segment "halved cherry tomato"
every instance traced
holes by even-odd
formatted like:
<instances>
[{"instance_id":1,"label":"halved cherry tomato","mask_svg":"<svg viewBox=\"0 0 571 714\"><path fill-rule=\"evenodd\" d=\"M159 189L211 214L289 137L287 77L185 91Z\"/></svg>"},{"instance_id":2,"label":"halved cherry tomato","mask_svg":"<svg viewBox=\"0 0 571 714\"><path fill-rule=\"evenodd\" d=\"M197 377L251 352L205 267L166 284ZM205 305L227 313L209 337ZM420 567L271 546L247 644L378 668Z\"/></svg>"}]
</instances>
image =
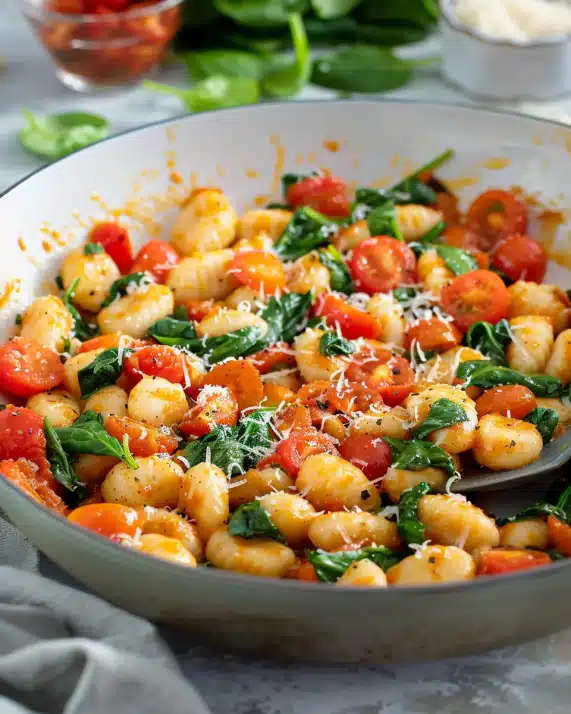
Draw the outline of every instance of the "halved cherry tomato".
<instances>
[{"instance_id":1,"label":"halved cherry tomato","mask_svg":"<svg viewBox=\"0 0 571 714\"><path fill-rule=\"evenodd\" d=\"M413 342L417 345L424 351L435 351L439 352L447 350L459 345L462 339L462 334L454 324L433 316L433 318L417 320L409 326L407 330L406 345L408 349L412 348Z\"/></svg>"},{"instance_id":2,"label":"halved cherry tomato","mask_svg":"<svg viewBox=\"0 0 571 714\"><path fill-rule=\"evenodd\" d=\"M378 336L380 329L376 320L370 315L356 308L349 304L342 298L334 294L330 293L318 298L315 310L315 315L324 317L329 325L335 327L338 325L343 336L348 339L356 339L360 337L367 338L374 338Z\"/></svg>"},{"instance_id":3,"label":"halved cherry tomato","mask_svg":"<svg viewBox=\"0 0 571 714\"><path fill-rule=\"evenodd\" d=\"M40 481L34 464L26 459L21 458L16 460L6 460L0 461L0 475L12 483L30 498L46 507L63 515L68 510L65 504L59 495L55 493L51 487L45 482Z\"/></svg>"},{"instance_id":4,"label":"halved cherry tomato","mask_svg":"<svg viewBox=\"0 0 571 714\"><path fill-rule=\"evenodd\" d=\"M469 227L479 238L479 243L477 247L483 250L489 250L500 240L510 235L525 233L527 225L527 209L524 203L512 193L504 190L490 190L479 196L470 206L468 210L466 222Z\"/></svg>"},{"instance_id":5,"label":"halved cherry tomato","mask_svg":"<svg viewBox=\"0 0 571 714\"><path fill-rule=\"evenodd\" d=\"M292 350L286 342L278 342L263 350L245 358L254 365L260 374L264 375L274 370L279 367L288 368L296 366L295 356Z\"/></svg>"},{"instance_id":6,"label":"halved cherry tomato","mask_svg":"<svg viewBox=\"0 0 571 714\"><path fill-rule=\"evenodd\" d=\"M131 387L135 386L145 375L162 378L176 384L182 384L185 380L185 370L184 363L186 356L182 353L169 346L163 345L150 345L135 352L125 359L124 366Z\"/></svg>"},{"instance_id":7,"label":"halved cherry tomato","mask_svg":"<svg viewBox=\"0 0 571 714\"><path fill-rule=\"evenodd\" d=\"M403 284L416 283L416 258L411 248L403 242L391 237L382 236L368 239L359 244L354 250L350 262L350 268L358 290L372 295L379 292L387 292Z\"/></svg>"},{"instance_id":8,"label":"halved cherry tomato","mask_svg":"<svg viewBox=\"0 0 571 714\"><path fill-rule=\"evenodd\" d=\"M553 544L556 550L571 558L571 526L552 515L549 515L547 521L550 540Z\"/></svg>"},{"instance_id":9,"label":"halved cherry tomato","mask_svg":"<svg viewBox=\"0 0 571 714\"><path fill-rule=\"evenodd\" d=\"M264 406L277 407L283 403L291 403L295 401L296 397L296 393L292 390L284 386L270 383L266 383L264 386L264 397L263 404Z\"/></svg>"},{"instance_id":10,"label":"halved cherry tomato","mask_svg":"<svg viewBox=\"0 0 571 714\"><path fill-rule=\"evenodd\" d=\"M523 280L541 283L545 277L548 259L544 248L536 241L524 235L512 235L499 242L493 251L492 258L493 265L514 281Z\"/></svg>"},{"instance_id":11,"label":"halved cherry tomato","mask_svg":"<svg viewBox=\"0 0 571 714\"><path fill-rule=\"evenodd\" d=\"M530 389L520 385L508 385L495 387L484 392L476 401L476 408L477 412L480 417L486 414L496 413L516 419L524 419L536 406L536 397Z\"/></svg>"},{"instance_id":12,"label":"halved cherry tomato","mask_svg":"<svg viewBox=\"0 0 571 714\"><path fill-rule=\"evenodd\" d=\"M325 418L333 414L341 413L349 415L356 411L366 411L375 400L376 396L369 387L354 382L344 382L341 387L328 381L317 380L304 385L297 394L297 399L303 404L309 407L312 423L316 426L320 426ZM377 398L378 402L382 401Z\"/></svg>"},{"instance_id":13,"label":"halved cherry tomato","mask_svg":"<svg viewBox=\"0 0 571 714\"><path fill-rule=\"evenodd\" d=\"M491 271L483 270L476 270L456 277L441 291L441 302L445 311L452 315L457 326L463 331L467 331L472 324L479 321L487 321L494 324L507 315L511 298L508 290L499 276Z\"/></svg>"},{"instance_id":14,"label":"halved cherry tomato","mask_svg":"<svg viewBox=\"0 0 571 714\"><path fill-rule=\"evenodd\" d=\"M254 406L259 405L263 399L263 384L259 372L250 361L243 360L235 360L214 366L202 381L204 385L216 385L229 387L232 391L237 400L239 411Z\"/></svg>"},{"instance_id":15,"label":"halved cherry tomato","mask_svg":"<svg viewBox=\"0 0 571 714\"><path fill-rule=\"evenodd\" d=\"M76 353L78 354L99 349L104 349L115 348L120 346L130 348L134 348L143 347L152 344L150 340L137 339L125 334L117 333L111 333L95 337L81 344Z\"/></svg>"},{"instance_id":16,"label":"halved cherry tomato","mask_svg":"<svg viewBox=\"0 0 571 714\"><path fill-rule=\"evenodd\" d=\"M546 553L541 551L512 549L500 549L487 550L481 554L477 574L481 576L505 574L518 571L551 564L551 557Z\"/></svg>"},{"instance_id":17,"label":"halved cherry tomato","mask_svg":"<svg viewBox=\"0 0 571 714\"><path fill-rule=\"evenodd\" d=\"M46 457L46 442L43 425L43 417L38 413L28 408L9 405L4 410L0 411L0 460L23 458L36 464L38 468L38 475L43 478L47 478L52 486L57 485L52 475L49 463Z\"/></svg>"},{"instance_id":18,"label":"halved cherry tomato","mask_svg":"<svg viewBox=\"0 0 571 714\"><path fill-rule=\"evenodd\" d=\"M352 434L342 441L338 448L341 457L350 462L362 471L371 480L375 480L384 476L392 462L392 452L390 446L384 442L382 438L363 434Z\"/></svg>"},{"instance_id":19,"label":"halved cherry tomato","mask_svg":"<svg viewBox=\"0 0 571 714\"><path fill-rule=\"evenodd\" d=\"M111 221L107 221L96 224L91 231L89 237L89 241L101 244L105 250L114 261L122 274L127 274L131 272L133 261L133 251L130 236L128 230L117 222Z\"/></svg>"},{"instance_id":20,"label":"halved cherry tomato","mask_svg":"<svg viewBox=\"0 0 571 714\"><path fill-rule=\"evenodd\" d=\"M308 407L313 426L320 426L324 418L334 413L334 410L328 401L328 397L330 390L334 390L330 382L325 380L318 380L303 385L297 394L297 398L300 403Z\"/></svg>"},{"instance_id":21,"label":"halved cherry tomato","mask_svg":"<svg viewBox=\"0 0 571 714\"><path fill-rule=\"evenodd\" d=\"M283 407L277 411L274 421L276 427L282 434L286 434L293 429L298 428L310 428L312 424L310 412L309 408L305 405L295 403Z\"/></svg>"},{"instance_id":22,"label":"halved cherry tomato","mask_svg":"<svg viewBox=\"0 0 571 714\"><path fill-rule=\"evenodd\" d=\"M165 453L172 454L177 450L179 441L170 429L163 427L157 428L147 424L143 424L127 417L120 417L112 415L105 418L105 428L110 435L122 442L125 435L129 437L129 448L134 457L147 457L159 453Z\"/></svg>"},{"instance_id":23,"label":"halved cherry tomato","mask_svg":"<svg viewBox=\"0 0 571 714\"><path fill-rule=\"evenodd\" d=\"M383 343L373 340L366 340L359 346L358 351L351 356L351 360L345 371L345 376L351 381L359 383L364 383L376 367L387 362L392 357L392 353Z\"/></svg>"},{"instance_id":24,"label":"halved cherry tomato","mask_svg":"<svg viewBox=\"0 0 571 714\"><path fill-rule=\"evenodd\" d=\"M265 294L272 294L284 288L287 280L285 270L281 261L271 253L263 251L241 251L236 253L228 268L228 272L232 274L239 282L249 287L256 292L263 290Z\"/></svg>"},{"instance_id":25,"label":"halved cherry tomato","mask_svg":"<svg viewBox=\"0 0 571 714\"><path fill-rule=\"evenodd\" d=\"M140 531L142 523L141 515L134 508L116 503L101 503L82 506L71 512L68 517L69 521L79 526L96 532L104 537L120 536L134 538Z\"/></svg>"},{"instance_id":26,"label":"halved cherry tomato","mask_svg":"<svg viewBox=\"0 0 571 714\"><path fill-rule=\"evenodd\" d=\"M308 582L319 582L319 579L316 573L313 565L308 561L302 561L298 566L295 571L295 575L291 576L296 578L298 580Z\"/></svg>"},{"instance_id":27,"label":"halved cherry tomato","mask_svg":"<svg viewBox=\"0 0 571 714\"><path fill-rule=\"evenodd\" d=\"M180 431L186 434L199 437L209 433L218 425L235 426L238 420L239 408L237 400L232 390L227 387L210 385L201 390L197 398L197 404L187 412L179 426Z\"/></svg>"},{"instance_id":28,"label":"halved cherry tomato","mask_svg":"<svg viewBox=\"0 0 571 714\"><path fill-rule=\"evenodd\" d=\"M214 308L214 301L212 300L201 301L187 300L183 304L187 311L189 321L190 320L199 322Z\"/></svg>"},{"instance_id":29,"label":"halved cherry tomato","mask_svg":"<svg viewBox=\"0 0 571 714\"><path fill-rule=\"evenodd\" d=\"M308 206L330 217L346 217L350 215L350 205L345 182L340 178L332 176L312 176L290 186L287 192L287 203L293 207Z\"/></svg>"},{"instance_id":30,"label":"halved cherry tomato","mask_svg":"<svg viewBox=\"0 0 571 714\"><path fill-rule=\"evenodd\" d=\"M180 262L179 256L175 249L168 243L162 240L156 239L144 245L137 254L131 268L131 272L142 272L146 271L152 274L155 279L158 283L162 283L166 282L169 271Z\"/></svg>"},{"instance_id":31,"label":"halved cherry tomato","mask_svg":"<svg viewBox=\"0 0 571 714\"><path fill-rule=\"evenodd\" d=\"M30 340L19 337L15 337L10 341L0 346L0 389L17 396L26 398L53 388L60 384L64 375L63 365L57 353L34 340Z\"/></svg>"},{"instance_id":32,"label":"halved cherry tomato","mask_svg":"<svg viewBox=\"0 0 571 714\"><path fill-rule=\"evenodd\" d=\"M336 454L337 451L330 437L314 428L312 427L303 429L293 429L287 437L277 445L276 453L280 461L291 476L296 477L301 467L306 459L315 454L324 453Z\"/></svg>"},{"instance_id":33,"label":"halved cherry tomato","mask_svg":"<svg viewBox=\"0 0 571 714\"><path fill-rule=\"evenodd\" d=\"M415 373L409 361L402 357L398 356L394 356L384 364L377 367L375 369L367 381L367 384L378 393L386 404L392 407L399 405L405 398L415 390Z\"/></svg>"}]
</instances>

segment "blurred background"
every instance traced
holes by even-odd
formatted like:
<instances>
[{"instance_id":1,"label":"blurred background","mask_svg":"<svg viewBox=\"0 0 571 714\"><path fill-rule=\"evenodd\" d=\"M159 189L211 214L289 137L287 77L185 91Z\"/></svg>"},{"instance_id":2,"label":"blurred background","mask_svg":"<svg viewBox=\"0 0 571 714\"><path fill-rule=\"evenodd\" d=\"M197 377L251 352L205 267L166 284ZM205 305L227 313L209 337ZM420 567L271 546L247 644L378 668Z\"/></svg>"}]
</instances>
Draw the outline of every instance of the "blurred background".
<instances>
[{"instance_id":1,"label":"blurred background","mask_svg":"<svg viewBox=\"0 0 571 714\"><path fill-rule=\"evenodd\" d=\"M0 5L0 189L6 188L32 170L111 133L175 115L263 101L361 96L483 104L504 107L567 122L571 81L571 8L562 0L298 0L5 0Z\"/></svg>"}]
</instances>

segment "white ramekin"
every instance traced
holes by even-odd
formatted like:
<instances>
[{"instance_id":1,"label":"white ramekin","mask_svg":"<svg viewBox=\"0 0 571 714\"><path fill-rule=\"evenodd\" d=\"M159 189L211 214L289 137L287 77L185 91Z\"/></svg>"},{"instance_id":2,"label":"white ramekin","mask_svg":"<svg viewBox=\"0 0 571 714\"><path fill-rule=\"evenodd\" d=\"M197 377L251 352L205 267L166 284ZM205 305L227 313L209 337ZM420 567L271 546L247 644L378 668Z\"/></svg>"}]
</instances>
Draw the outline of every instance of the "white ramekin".
<instances>
[{"instance_id":1,"label":"white ramekin","mask_svg":"<svg viewBox=\"0 0 571 714\"><path fill-rule=\"evenodd\" d=\"M447 80L470 93L481 97L506 100L551 99L571 92L571 36L567 35L525 43L494 39L464 25L455 17L452 0L440 0L441 11L440 28L443 55L442 72Z\"/></svg>"}]
</instances>

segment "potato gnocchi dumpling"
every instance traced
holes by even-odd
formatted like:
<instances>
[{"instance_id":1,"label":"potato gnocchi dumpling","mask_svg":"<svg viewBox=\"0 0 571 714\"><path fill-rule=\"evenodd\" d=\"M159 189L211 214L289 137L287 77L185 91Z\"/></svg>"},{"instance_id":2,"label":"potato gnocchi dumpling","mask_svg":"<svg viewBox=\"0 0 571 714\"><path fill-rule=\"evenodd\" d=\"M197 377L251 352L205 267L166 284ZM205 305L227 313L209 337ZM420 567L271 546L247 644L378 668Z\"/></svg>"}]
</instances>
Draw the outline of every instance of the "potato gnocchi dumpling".
<instances>
[{"instance_id":1,"label":"potato gnocchi dumpling","mask_svg":"<svg viewBox=\"0 0 571 714\"><path fill-rule=\"evenodd\" d=\"M351 186L326 172L284 176L280 208L258 208L240 213L237 197L216 186L195 188L165 231L169 242L154 238L134 250L127 228L108 220L84 244L63 257L57 281L59 294L36 296L16 320L13 338L0 346L0 391L11 403L0 411L0 473L29 497L81 525L141 553L187 567L206 566L248 575L367 588L453 583L540 566L571 553L571 488L544 505L497 520L461 495L463 475L518 469L534 463L571 423L571 302L564 286L544 284L547 257L533 236L511 235L505 216L519 225L534 225L518 195L498 189L483 192L460 216L458 199L435 174L447 153L386 190Z\"/></svg>"}]
</instances>

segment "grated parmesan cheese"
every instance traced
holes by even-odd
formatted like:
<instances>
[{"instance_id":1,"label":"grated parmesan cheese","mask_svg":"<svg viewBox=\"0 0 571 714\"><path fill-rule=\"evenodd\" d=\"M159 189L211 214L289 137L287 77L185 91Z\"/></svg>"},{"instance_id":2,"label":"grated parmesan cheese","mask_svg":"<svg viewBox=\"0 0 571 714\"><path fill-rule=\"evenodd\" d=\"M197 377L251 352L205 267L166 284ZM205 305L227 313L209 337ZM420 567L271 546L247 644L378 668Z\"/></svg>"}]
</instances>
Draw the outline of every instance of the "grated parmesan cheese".
<instances>
[{"instance_id":1,"label":"grated parmesan cheese","mask_svg":"<svg viewBox=\"0 0 571 714\"><path fill-rule=\"evenodd\" d=\"M460 22L490 37L521 43L526 43L538 38L545 38L571 34L571 7L568 2L557 0L455 0L453 7L454 13Z\"/></svg>"}]
</instances>

